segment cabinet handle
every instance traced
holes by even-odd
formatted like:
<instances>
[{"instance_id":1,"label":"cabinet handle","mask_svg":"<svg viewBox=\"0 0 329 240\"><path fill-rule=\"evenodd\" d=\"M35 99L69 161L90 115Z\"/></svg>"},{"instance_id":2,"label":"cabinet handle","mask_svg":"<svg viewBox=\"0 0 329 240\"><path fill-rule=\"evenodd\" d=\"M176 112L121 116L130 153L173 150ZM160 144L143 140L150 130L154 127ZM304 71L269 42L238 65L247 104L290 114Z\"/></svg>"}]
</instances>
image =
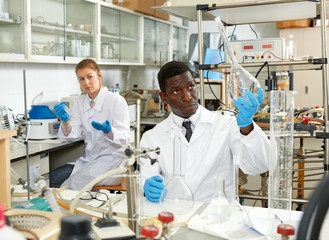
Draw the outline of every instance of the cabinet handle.
<instances>
[{"instance_id":1,"label":"cabinet handle","mask_svg":"<svg viewBox=\"0 0 329 240\"><path fill-rule=\"evenodd\" d=\"M306 84L305 89L305 94L308 94L309 88Z\"/></svg>"}]
</instances>

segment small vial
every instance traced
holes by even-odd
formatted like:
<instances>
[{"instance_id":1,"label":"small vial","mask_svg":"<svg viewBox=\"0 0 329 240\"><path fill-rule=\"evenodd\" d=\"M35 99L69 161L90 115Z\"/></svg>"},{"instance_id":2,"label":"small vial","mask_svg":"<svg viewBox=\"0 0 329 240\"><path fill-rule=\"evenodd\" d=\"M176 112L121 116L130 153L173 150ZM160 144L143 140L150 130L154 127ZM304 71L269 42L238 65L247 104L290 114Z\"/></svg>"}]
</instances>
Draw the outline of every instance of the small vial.
<instances>
[{"instance_id":1,"label":"small vial","mask_svg":"<svg viewBox=\"0 0 329 240\"><path fill-rule=\"evenodd\" d=\"M72 113L71 109L68 108L66 104L66 103L61 104L64 106L64 110L65 110L67 114L68 112L69 117L71 117Z\"/></svg>"}]
</instances>

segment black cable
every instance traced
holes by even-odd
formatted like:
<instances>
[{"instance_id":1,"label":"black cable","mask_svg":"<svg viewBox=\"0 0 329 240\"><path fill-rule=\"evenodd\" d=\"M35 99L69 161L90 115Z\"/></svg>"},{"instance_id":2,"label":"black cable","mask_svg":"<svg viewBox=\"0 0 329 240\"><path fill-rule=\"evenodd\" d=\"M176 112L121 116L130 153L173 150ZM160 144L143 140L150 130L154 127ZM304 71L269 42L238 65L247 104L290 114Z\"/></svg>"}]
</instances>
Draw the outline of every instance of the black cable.
<instances>
[{"instance_id":1,"label":"black cable","mask_svg":"<svg viewBox=\"0 0 329 240\"><path fill-rule=\"evenodd\" d=\"M264 63L258 71L255 76L255 78L257 78L262 69L266 66L264 65L268 65L268 63L266 60ZM269 71L269 66L268 69L268 78L270 78Z\"/></svg>"},{"instance_id":2,"label":"black cable","mask_svg":"<svg viewBox=\"0 0 329 240\"><path fill-rule=\"evenodd\" d=\"M214 92L212 88L208 77L209 71L207 71L207 77L206 78L210 89L212 93L216 100L220 102L220 104L226 106L220 99L218 99Z\"/></svg>"},{"instance_id":3,"label":"black cable","mask_svg":"<svg viewBox=\"0 0 329 240\"><path fill-rule=\"evenodd\" d=\"M319 222L316 218L312 223L313 212L314 213L319 204L318 204L321 200L323 193L324 193L328 194L329 176L328 174L320 183L318 186L314 191L308 203L302 218L299 225L297 235L297 240L313 239L311 237L310 239L309 229L313 229L314 225L315 221ZM317 227L316 230L318 230Z\"/></svg>"},{"instance_id":4,"label":"black cable","mask_svg":"<svg viewBox=\"0 0 329 240\"><path fill-rule=\"evenodd\" d=\"M255 34L257 39L258 39L258 35L254 29L252 27L250 23L249 26L251 29Z\"/></svg>"}]
</instances>

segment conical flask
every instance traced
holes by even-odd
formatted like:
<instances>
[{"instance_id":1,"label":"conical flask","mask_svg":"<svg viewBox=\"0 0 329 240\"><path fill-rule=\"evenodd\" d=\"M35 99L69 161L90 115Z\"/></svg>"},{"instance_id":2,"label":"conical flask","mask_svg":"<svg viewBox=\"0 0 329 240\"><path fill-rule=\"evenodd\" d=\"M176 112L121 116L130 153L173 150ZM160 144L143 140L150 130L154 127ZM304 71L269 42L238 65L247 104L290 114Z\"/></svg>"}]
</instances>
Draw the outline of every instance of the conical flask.
<instances>
[{"instance_id":1,"label":"conical flask","mask_svg":"<svg viewBox=\"0 0 329 240\"><path fill-rule=\"evenodd\" d=\"M215 176L214 180L215 186L215 190L212 198L209 205L208 210L208 217L211 221L222 222L227 220L230 214L229 213L229 202L226 195L225 190L225 180L224 178L219 176Z\"/></svg>"},{"instance_id":2,"label":"conical flask","mask_svg":"<svg viewBox=\"0 0 329 240\"><path fill-rule=\"evenodd\" d=\"M226 51L230 59L231 63L231 72L229 81L228 86L231 99L236 99L240 96L249 101L249 99L246 94L247 90L251 92L256 96L258 95L258 89L260 85L257 79L253 76L237 62L236 58L233 51L231 47L223 25L219 16L215 20L218 26L219 31L225 45Z\"/></svg>"},{"instance_id":3,"label":"conical flask","mask_svg":"<svg viewBox=\"0 0 329 240\"><path fill-rule=\"evenodd\" d=\"M185 182L181 174L181 138L182 134L180 129L175 129L174 136L173 173L173 177L168 182L162 192L160 198L160 203L164 211L168 211L173 213L175 215L182 215L187 213L193 209L194 203L194 197L192 192L188 186Z\"/></svg>"}]
</instances>

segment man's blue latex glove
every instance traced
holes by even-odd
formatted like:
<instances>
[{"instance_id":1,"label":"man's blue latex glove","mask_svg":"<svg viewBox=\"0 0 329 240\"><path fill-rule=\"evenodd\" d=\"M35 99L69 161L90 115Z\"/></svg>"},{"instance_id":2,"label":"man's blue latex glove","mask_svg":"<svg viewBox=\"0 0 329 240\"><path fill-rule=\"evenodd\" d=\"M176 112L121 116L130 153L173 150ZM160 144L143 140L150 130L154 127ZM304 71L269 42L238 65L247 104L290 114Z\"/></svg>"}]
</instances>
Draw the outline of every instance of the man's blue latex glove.
<instances>
[{"instance_id":1,"label":"man's blue latex glove","mask_svg":"<svg viewBox=\"0 0 329 240\"><path fill-rule=\"evenodd\" d=\"M54 105L54 109L55 115L59 118L64 122L68 122L69 120L69 115L65 110L64 104L66 104L62 102L59 104Z\"/></svg>"},{"instance_id":2,"label":"man's blue latex glove","mask_svg":"<svg viewBox=\"0 0 329 240\"><path fill-rule=\"evenodd\" d=\"M162 182L163 182L163 178L160 176L154 176L150 178L149 178L145 181L144 188L144 192L147 199L152 202L159 202L160 197L163 190L165 186Z\"/></svg>"},{"instance_id":3,"label":"man's blue latex glove","mask_svg":"<svg viewBox=\"0 0 329 240\"><path fill-rule=\"evenodd\" d=\"M110 132L112 128L110 123L107 119L104 123L100 123L98 122L92 121L92 123L91 123L94 128L98 130L102 130L105 134L106 133Z\"/></svg>"},{"instance_id":4,"label":"man's blue latex glove","mask_svg":"<svg viewBox=\"0 0 329 240\"><path fill-rule=\"evenodd\" d=\"M257 111L258 108L260 104L263 100L263 92L262 88L258 88L258 96L256 100L256 98L252 93L248 91L247 95L250 101L246 101L243 97L238 97L238 100L233 99L233 102L235 106L238 110L239 112L237 118L237 123L239 127L245 127L249 126L252 122L253 121L253 117Z\"/></svg>"}]
</instances>

